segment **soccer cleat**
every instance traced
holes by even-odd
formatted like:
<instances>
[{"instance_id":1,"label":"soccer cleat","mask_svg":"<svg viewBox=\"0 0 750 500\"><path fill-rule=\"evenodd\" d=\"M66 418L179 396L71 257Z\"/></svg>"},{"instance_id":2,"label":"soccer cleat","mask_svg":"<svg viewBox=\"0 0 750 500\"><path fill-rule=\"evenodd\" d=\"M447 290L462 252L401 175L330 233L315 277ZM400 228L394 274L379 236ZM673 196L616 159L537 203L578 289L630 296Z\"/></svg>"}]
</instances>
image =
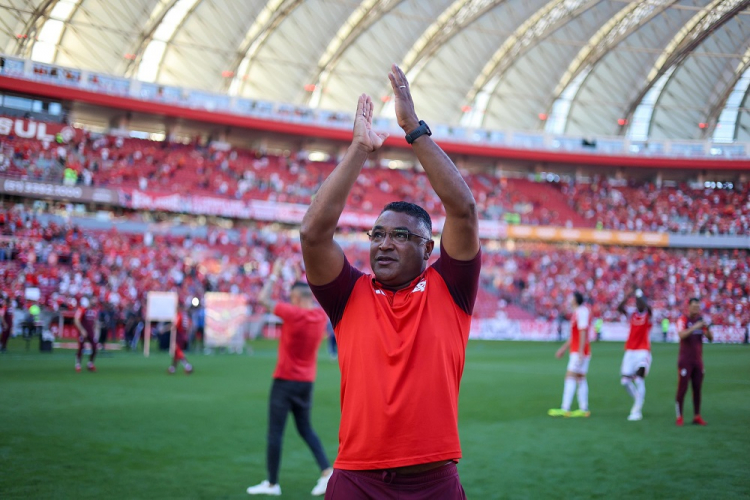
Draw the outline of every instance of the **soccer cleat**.
<instances>
[{"instance_id":1,"label":"soccer cleat","mask_svg":"<svg viewBox=\"0 0 750 500\"><path fill-rule=\"evenodd\" d=\"M629 421L638 421L642 420L643 417L641 412L639 411L637 412L631 412L627 419Z\"/></svg>"},{"instance_id":2,"label":"soccer cleat","mask_svg":"<svg viewBox=\"0 0 750 500\"><path fill-rule=\"evenodd\" d=\"M707 424L701 417L700 415L696 415L693 420L692 422L695 426L696 425L706 426Z\"/></svg>"},{"instance_id":3,"label":"soccer cleat","mask_svg":"<svg viewBox=\"0 0 750 500\"><path fill-rule=\"evenodd\" d=\"M569 417L571 412L563 409L551 409L549 410L548 411L548 415L554 417Z\"/></svg>"},{"instance_id":4,"label":"soccer cleat","mask_svg":"<svg viewBox=\"0 0 750 500\"><path fill-rule=\"evenodd\" d=\"M75 371L77 372L81 372L81 367L80 363L76 363L75 366Z\"/></svg>"},{"instance_id":5,"label":"soccer cleat","mask_svg":"<svg viewBox=\"0 0 750 500\"><path fill-rule=\"evenodd\" d=\"M280 496L281 492L280 485L277 484L272 486L270 484L267 480L263 480L259 485L253 486L247 488L247 493L251 495L259 495Z\"/></svg>"},{"instance_id":6,"label":"soccer cleat","mask_svg":"<svg viewBox=\"0 0 750 500\"><path fill-rule=\"evenodd\" d=\"M678 416L676 420L676 425L681 427L682 426L684 425L684 420L683 416Z\"/></svg>"},{"instance_id":7,"label":"soccer cleat","mask_svg":"<svg viewBox=\"0 0 750 500\"><path fill-rule=\"evenodd\" d=\"M87 364L87 370L90 372L96 372L96 368L94 364L95 363L90 362L88 363Z\"/></svg>"},{"instance_id":8,"label":"soccer cleat","mask_svg":"<svg viewBox=\"0 0 750 500\"><path fill-rule=\"evenodd\" d=\"M570 417L589 417L591 412L587 410L577 409L572 411L569 414Z\"/></svg>"},{"instance_id":9,"label":"soccer cleat","mask_svg":"<svg viewBox=\"0 0 750 500\"><path fill-rule=\"evenodd\" d=\"M316 496L324 495L326 492L327 485L332 474L332 473L325 476L321 476L318 480L315 486L311 491L311 495Z\"/></svg>"},{"instance_id":10,"label":"soccer cleat","mask_svg":"<svg viewBox=\"0 0 750 500\"><path fill-rule=\"evenodd\" d=\"M174 374L176 371L175 367L173 366L169 366L168 369L168 374Z\"/></svg>"},{"instance_id":11,"label":"soccer cleat","mask_svg":"<svg viewBox=\"0 0 750 500\"><path fill-rule=\"evenodd\" d=\"M189 375L193 372L193 368L191 364L186 364L184 367L185 374Z\"/></svg>"}]
</instances>

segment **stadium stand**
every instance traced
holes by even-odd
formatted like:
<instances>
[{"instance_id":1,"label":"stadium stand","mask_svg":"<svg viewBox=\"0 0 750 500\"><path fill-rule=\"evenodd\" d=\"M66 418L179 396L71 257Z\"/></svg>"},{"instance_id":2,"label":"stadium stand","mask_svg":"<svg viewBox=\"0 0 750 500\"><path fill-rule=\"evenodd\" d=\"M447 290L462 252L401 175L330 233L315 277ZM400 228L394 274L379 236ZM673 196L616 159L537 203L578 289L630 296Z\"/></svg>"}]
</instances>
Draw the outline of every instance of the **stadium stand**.
<instances>
[{"instance_id":1,"label":"stadium stand","mask_svg":"<svg viewBox=\"0 0 750 500\"><path fill-rule=\"evenodd\" d=\"M222 151L194 144L169 143L113 136L85 134L81 140L67 145L7 136L0 137L0 175L16 179L62 182L66 166L77 173L77 184L158 193L187 192L197 195L226 197L235 200L262 200L306 204L335 165L335 161L313 162L297 152L284 157L245 149ZM750 233L750 185L738 183L719 189L681 183L675 186L662 186L635 180L629 182L599 177L582 182L570 181L547 182L538 175L528 174L530 178L494 178L485 172L465 175L479 206L481 218L501 219L508 214L517 215L516 222L532 225L551 225L563 227L596 227L604 229L723 235L746 235ZM443 215L437 197L426 188L427 176L414 170L395 170L374 165L363 172L349 199L350 205L374 214L391 199L402 199L423 205L432 215Z\"/></svg>"},{"instance_id":2,"label":"stadium stand","mask_svg":"<svg viewBox=\"0 0 750 500\"><path fill-rule=\"evenodd\" d=\"M19 209L3 209L0 213L1 244L0 249L0 286L12 296L20 298L26 286L40 287L43 302L53 309L58 309L87 294L94 294L106 302L113 302L123 311L134 303L143 301L148 290L171 289L178 291L182 304L207 291L220 291L245 294L252 308L256 308L255 298L270 270L270 263L280 256L286 261L285 288L296 278L293 270L301 265L298 240L294 232L261 227L228 230L212 226L205 237L197 237L96 230L42 221L32 213ZM616 308L624 293L637 283L646 291L658 317L675 319L682 303L689 297L702 296L714 324L736 326L750 324L750 257L746 250L684 250L633 247L565 246L542 243L518 243L513 250L487 247L484 252L481 286L475 316L479 318L505 317L522 320L541 318L553 321L564 311L567 298L573 290L585 290L592 301L593 315L612 322L619 319ZM343 235L346 254L357 267L368 269L367 243L361 235Z\"/></svg>"}]
</instances>

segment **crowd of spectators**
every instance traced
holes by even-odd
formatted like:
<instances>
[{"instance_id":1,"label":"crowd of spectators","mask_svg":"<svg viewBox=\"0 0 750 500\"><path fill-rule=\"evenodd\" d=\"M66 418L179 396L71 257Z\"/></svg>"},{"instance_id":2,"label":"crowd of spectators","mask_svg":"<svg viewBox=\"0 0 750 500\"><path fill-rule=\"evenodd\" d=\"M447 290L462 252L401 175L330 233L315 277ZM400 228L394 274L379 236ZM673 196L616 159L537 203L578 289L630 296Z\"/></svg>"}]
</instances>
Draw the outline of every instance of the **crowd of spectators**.
<instances>
[{"instance_id":1,"label":"crowd of spectators","mask_svg":"<svg viewBox=\"0 0 750 500\"><path fill-rule=\"evenodd\" d=\"M600 246L564 246L529 242L516 244L514 251L503 250L485 253L482 276L487 286L509 300L516 298L522 306L537 316L552 320L567 312L567 301L574 290L581 290L590 301L593 315L606 321L616 321L621 318L616 308L620 301L636 287L643 289L658 318L667 317L673 321L685 311L688 299L699 296L705 309L710 313L712 323L734 326L748 325L750 321L750 255L747 250L713 250L695 249L683 250L659 248Z\"/></svg>"},{"instance_id":2,"label":"crowd of spectators","mask_svg":"<svg viewBox=\"0 0 750 500\"><path fill-rule=\"evenodd\" d=\"M9 136L0 137L0 175L31 180L47 180L121 189L224 197L237 200L263 200L307 204L335 165L336 157L325 161L310 161L306 152L300 151L278 156L258 151L204 147L197 144L184 144L119 137L84 134L70 144L49 143ZM487 173L464 173L475 196L481 218L533 225L550 225L566 227L595 227L606 229L742 235L750 234L750 185L736 183L731 189L693 188L685 184L658 187L650 183L626 183L597 177L591 182L547 182L545 177L527 179L500 177ZM374 159L360 176L350 195L349 205L368 212L377 211L388 201L400 199L420 204L435 216L442 215L442 206L428 185L426 175L413 169L392 169Z\"/></svg>"},{"instance_id":3,"label":"crowd of spectators","mask_svg":"<svg viewBox=\"0 0 750 500\"><path fill-rule=\"evenodd\" d=\"M285 262L282 294L297 277L302 265L298 237L294 231L260 227L248 227L232 230L211 227L206 238L145 233L137 234L83 229L69 225L43 224L29 212L4 208L0 213L0 290L11 297L21 298L26 287L39 287L44 306L54 310L73 307L82 296L93 295L112 306L124 317L129 310L142 308L147 291L177 291L181 304L189 304L193 297L202 297L207 290L244 294L254 312L262 311L255 300L274 261L281 257ZM677 318L690 297L701 297L713 323L737 326L750 324L750 256L746 250L675 250L659 248L596 246L565 246L530 242L501 245L496 242L486 242L484 249L480 291L476 313L477 317L489 317L513 309L522 311L530 317L553 320L567 312L567 302L573 290L582 290L591 302L594 316L609 321L618 321L617 304L635 285L643 289L658 317ZM364 270L369 268L368 244L364 236L344 235L344 248L352 264Z\"/></svg>"},{"instance_id":4,"label":"crowd of spectators","mask_svg":"<svg viewBox=\"0 0 750 500\"><path fill-rule=\"evenodd\" d=\"M701 186L692 187L685 183L668 187L647 183L624 182L605 179L594 179L595 182L563 185L561 191L569 200L570 205L588 221L608 229L635 231L651 231L681 233L744 235L750 234L750 184L736 186L732 183L721 183L721 188Z\"/></svg>"}]
</instances>

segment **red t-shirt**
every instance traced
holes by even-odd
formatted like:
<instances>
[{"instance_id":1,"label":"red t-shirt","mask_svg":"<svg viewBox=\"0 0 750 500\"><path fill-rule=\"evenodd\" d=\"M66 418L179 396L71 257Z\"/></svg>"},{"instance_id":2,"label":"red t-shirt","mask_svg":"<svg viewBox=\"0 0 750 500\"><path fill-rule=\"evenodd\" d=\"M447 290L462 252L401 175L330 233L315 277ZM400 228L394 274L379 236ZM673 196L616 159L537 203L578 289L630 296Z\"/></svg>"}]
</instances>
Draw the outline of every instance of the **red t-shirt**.
<instances>
[{"instance_id":1,"label":"red t-shirt","mask_svg":"<svg viewBox=\"0 0 750 500\"><path fill-rule=\"evenodd\" d=\"M580 336L581 334L585 335L584 356L588 356L591 354L589 333L590 327L590 311L584 304L576 308L572 319L570 343L570 353L579 353L580 347Z\"/></svg>"},{"instance_id":2,"label":"red t-shirt","mask_svg":"<svg viewBox=\"0 0 750 500\"><path fill-rule=\"evenodd\" d=\"M273 377L279 379L294 381L313 382L316 376L317 358L317 352L325 333L325 329L328 321L325 313L321 308L305 309L284 303L276 303L273 313L282 319L281 333L277 365Z\"/></svg>"},{"instance_id":3,"label":"red t-shirt","mask_svg":"<svg viewBox=\"0 0 750 500\"><path fill-rule=\"evenodd\" d=\"M341 469L358 470L392 468L461 458L458 430L458 398L473 307L476 298L481 260L481 251L470 261L454 261L441 247L441 257L405 288L396 292L386 289L370 275L365 275L345 261L341 274L329 285L310 287L331 319L336 335L341 376L341 417L338 454L334 466Z\"/></svg>"},{"instance_id":4,"label":"red t-shirt","mask_svg":"<svg viewBox=\"0 0 750 500\"><path fill-rule=\"evenodd\" d=\"M630 321L630 330L628 338L625 345L625 350L650 350L650 331L652 326L651 321L651 314L647 308L642 313L636 310L632 313Z\"/></svg>"}]
</instances>

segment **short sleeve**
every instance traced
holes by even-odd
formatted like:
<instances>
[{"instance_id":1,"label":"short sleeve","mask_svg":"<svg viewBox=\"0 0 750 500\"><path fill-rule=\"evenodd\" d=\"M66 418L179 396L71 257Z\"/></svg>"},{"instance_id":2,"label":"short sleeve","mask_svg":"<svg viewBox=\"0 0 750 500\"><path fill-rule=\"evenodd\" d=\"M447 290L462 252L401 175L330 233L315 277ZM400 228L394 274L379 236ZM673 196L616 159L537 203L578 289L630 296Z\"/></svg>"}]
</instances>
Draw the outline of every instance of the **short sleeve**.
<instances>
[{"instance_id":1,"label":"short sleeve","mask_svg":"<svg viewBox=\"0 0 750 500\"><path fill-rule=\"evenodd\" d=\"M444 280L455 303L465 312L470 315L473 313L473 309L478 291L479 281L479 276L481 268L481 248L473 259L466 261L460 261L452 258L448 255L443 246L441 239L440 250L440 258L431 266Z\"/></svg>"},{"instance_id":2,"label":"short sleeve","mask_svg":"<svg viewBox=\"0 0 750 500\"><path fill-rule=\"evenodd\" d=\"M677 331L679 332L684 330L686 326L686 321L684 317L680 317L678 320L677 325Z\"/></svg>"},{"instance_id":3,"label":"short sleeve","mask_svg":"<svg viewBox=\"0 0 750 500\"><path fill-rule=\"evenodd\" d=\"M283 320L289 320L293 315L294 317L295 307L290 304L282 302L277 302L272 313L277 316Z\"/></svg>"},{"instance_id":4,"label":"short sleeve","mask_svg":"<svg viewBox=\"0 0 750 500\"><path fill-rule=\"evenodd\" d=\"M576 309L576 319L577 325L579 330L583 330L589 327L589 310L585 307L580 307Z\"/></svg>"},{"instance_id":5,"label":"short sleeve","mask_svg":"<svg viewBox=\"0 0 750 500\"><path fill-rule=\"evenodd\" d=\"M342 270L338 276L332 282L325 285L310 285L311 290L323 309L326 313L331 321L333 328L336 327L342 316L349 298L356 283L364 274L349 263L348 259L345 258Z\"/></svg>"}]
</instances>

